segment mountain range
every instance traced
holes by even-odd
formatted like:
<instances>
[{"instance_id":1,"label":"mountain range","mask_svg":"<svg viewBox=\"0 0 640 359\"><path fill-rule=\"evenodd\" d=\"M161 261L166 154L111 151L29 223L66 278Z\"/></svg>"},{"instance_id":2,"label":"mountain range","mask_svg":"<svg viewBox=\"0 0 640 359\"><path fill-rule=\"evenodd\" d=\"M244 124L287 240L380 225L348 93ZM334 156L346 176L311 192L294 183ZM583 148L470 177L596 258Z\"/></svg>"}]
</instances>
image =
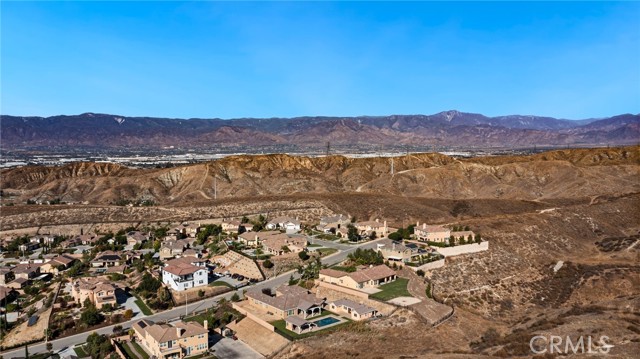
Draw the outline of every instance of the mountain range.
<instances>
[{"instance_id":1,"label":"mountain range","mask_svg":"<svg viewBox=\"0 0 640 359\"><path fill-rule=\"evenodd\" d=\"M492 117L452 110L430 115L402 115L346 117L301 117L291 118L187 119L136 117L91 113L70 116L28 117L4 115L0 117L0 139L3 150L62 147L87 148L144 148L157 149L169 147L188 149L212 148L216 145L255 146L288 145L323 147L328 141L333 145L388 145L466 147L517 147L583 145L625 145L638 143L640 136L640 114L625 114L601 119L567 120L548 117L519 115Z\"/></svg>"}]
</instances>

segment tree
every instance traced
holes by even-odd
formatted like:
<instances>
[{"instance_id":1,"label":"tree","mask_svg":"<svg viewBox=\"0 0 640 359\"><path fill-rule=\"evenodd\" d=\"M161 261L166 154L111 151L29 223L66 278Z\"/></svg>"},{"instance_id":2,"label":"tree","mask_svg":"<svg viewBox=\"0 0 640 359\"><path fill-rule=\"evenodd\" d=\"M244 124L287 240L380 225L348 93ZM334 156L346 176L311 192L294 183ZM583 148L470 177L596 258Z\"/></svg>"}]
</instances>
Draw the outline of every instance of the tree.
<instances>
[{"instance_id":1,"label":"tree","mask_svg":"<svg viewBox=\"0 0 640 359\"><path fill-rule=\"evenodd\" d=\"M240 298L237 292L232 295L231 300L233 302L237 302L241 299Z\"/></svg>"},{"instance_id":2,"label":"tree","mask_svg":"<svg viewBox=\"0 0 640 359\"><path fill-rule=\"evenodd\" d=\"M198 297L200 298L204 297L205 293L201 288L197 293Z\"/></svg>"},{"instance_id":3,"label":"tree","mask_svg":"<svg viewBox=\"0 0 640 359\"><path fill-rule=\"evenodd\" d=\"M158 300L164 303L172 301L171 300L171 295L169 290L165 287L160 287L157 292L157 296Z\"/></svg>"},{"instance_id":4,"label":"tree","mask_svg":"<svg viewBox=\"0 0 640 359\"><path fill-rule=\"evenodd\" d=\"M459 238L459 242L457 242L461 245L467 244L466 243L466 242L464 238L464 236L460 236Z\"/></svg>"},{"instance_id":5,"label":"tree","mask_svg":"<svg viewBox=\"0 0 640 359\"><path fill-rule=\"evenodd\" d=\"M114 352L114 349L106 335L100 335L94 332L87 337L87 343L84 348L87 353L93 359L100 359L109 357L110 353Z\"/></svg>"},{"instance_id":6,"label":"tree","mask_svg":"<svg viewBox=\"0 0 640 359\"><path fill-rule=\"evenodd\" d=\"M126 321L130 320L133 316L133 311L131 309L127 309L124 313L123 315Z\"/></svg>"},{"instance_id":7,"label":"tree","mask_svg":"<svg viewBox=\"0 0 640 359\"><path fill-rule=\"evenodd\" d=\"M290 253L291 251L288 246L285 245L281 247L281 250L285 251L283 252L286 253Z\"/></svg>"},{"instance_id":8,"label":"tree","mask_svg":"<svg viewBox=\"0 0 640 359\"><path fill-rule=\"evenodd\" d=\"M148 272L144 274L140 283L136 289L136 291L140 292L144 292L155 293L162 285L160 281L155 278L150 274Z\"/></svg>"},{"instance_id":9,"label":"tree","mask_svg":"<svg viewBox=\"0 0 640 359\"><path fill-rule=\"evenodd\" d=\"M114 309L113 305L110 303L106 303L102 306L101 310L106 313L112 312Z\"/></svg>"},{"instance_id":10,"label":"tree","mask_svg":"<svg viewBox=\"0 0 640 359\"><path fill-rule=\"evenodd\" d=\"M241 220L241 222L242 224L249 223L249 218L245 216L243 216Z\"/></svg>"},{"instance_id":11,"label":"tree","mask_svg":"<svg viewBox=\"0 0 640 359\"><path fill-rule=\"evenodd\" d=\"M388 235L388 238L395 241L399 241L399 240L403 239L403 235L398 232L393 232Z\"/></svg>"},{"instance_id":12,"label":"tree","mask_svg":"<svg viewBox=\"0 0 640 359\"><path fill-rule=\"evenodd\" d=\"M290 277L288 283L289 286L295 285L297 282L293 276L294 275L290 275Z\"/></svg>"},{"instance_id":13,"label":"tree","mask_svg":"<svg viewBox=\"0 0 640 359\"><path fill-rule=\"evenodd\" d=\"M274 264L268 259L263 262L263 266L268 269L270 269L274 267Z\"/></svg>"},{"instance_id":14,"label":"tree","mask_svg":"<svg viewBox=\"0 0 640 359\"><path fill-rule=\"evenodd\" d=\"M88 305L82 312L80 317L80 321L88 326L92 326L98 324L104 320L104 318L93 304Z\"/></svg>"},{"instance_id":15,"label":"tree","mask_svg":"<svg viewBox=\"0 0 640 359\"><path fill-rule=\"evenodd\" d=\"M305 261L310 258L306 251L302 251L298 253L299 258L304 261Z\"/></svg>"},{"instance_id":16,"label":"tree","mask_svg":"<svg viewBox=\"0 0 640 359\"><path fill-rule=\"evenodd\" d=\"M425 291L427 293L425 293L428 298L432 298L432 294L431 283L427 283L427 285Z\"/></svg>"},{"instance_id":17,"label":"tree","mask_svg":"<svg viewBox=\"0 0 640 359\"><path fill-rule=\"evenodd\" d=\"M47 342L46 346L46 350L49 352L51 352L53 348L53 344L51 342Z\"/></svg>"},{"instance_id":18,"label":"tree","mask_svg":"<svg viewBox=\"0 0 640 359\"><path fill-rule=\"evenodd\" d=\"M350 223L347 227L347 236L349 241L353 242L357 242L360 238L357 228L351 224Z\"/></svg>"},{"instance_id":19,"label":"tree","mask_svg":"<svg viewBox=\"0 0 640 359\"><path fill-rule=\"evenodd\" d=\"M421 277L424 277L425 275L425 274L424 270L420 269L416 271L416 274Z\"/></svg>"},{"instance_id":20,"label":"tree","mask_svg":"<svg viewBox=\"0 0 640 359\"><path fill-rule=\"evenodd\" d=\"M112 330L113 334L118 336L121 335L122 335L123 329L122 325L115 325Z\"/></svg>"},{"instance_id":21,"label":"tree","mask_svg":"<svg viewBox=\"0 0 640 359\"><path fill-rule=\"evenodd\" d=\"M375 240L377 237L377 235L375 231L372 231L371 235L370 233L370 238L371 240Z\"/></svg>"},{"instance_id":22,"label":"tree","mask_svg":"<svg viewBox=\"0 0 640 359\"><path fill-rule=\"evenodd\" d=\"M481 236L479 232L477 235L476 233L475 240L477 244L478 242L478 244L482 242Z\"/></svg>"}]
</instances>

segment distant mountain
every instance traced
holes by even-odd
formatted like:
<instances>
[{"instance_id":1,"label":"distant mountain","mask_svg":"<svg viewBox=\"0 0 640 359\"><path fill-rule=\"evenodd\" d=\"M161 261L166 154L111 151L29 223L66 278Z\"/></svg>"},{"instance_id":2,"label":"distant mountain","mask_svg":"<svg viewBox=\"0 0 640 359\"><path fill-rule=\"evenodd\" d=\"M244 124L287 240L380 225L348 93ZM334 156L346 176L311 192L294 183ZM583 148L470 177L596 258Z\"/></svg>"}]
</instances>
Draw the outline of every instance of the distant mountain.
<instances>
[{"instance_id":1,"label":"distant mountain","mask_svg":"<svg viewBox=\"0 0 640 359\"><path fill-rule=\"evenodd\" d=\"M279 145L321 146L328 141L335 145L437 145L455 147L476 147L551 146L576 144L587 145L609 144L617 145L638 143L640 136L640 115L626 114L607 118L572 121L547 117L517 115L493 117L456 111L446 111L431 115L403 115L347 117L308 117L259 119L253 118L229 119L180 119L120 116L116 115L87 113L71 116L35 117L23 117L4 115L0 117L0 144L4 150L58 147L97 148L160 148L171 146L189 149L205 148L216 144L250 146Z\"/></svg>"}]
</instances>

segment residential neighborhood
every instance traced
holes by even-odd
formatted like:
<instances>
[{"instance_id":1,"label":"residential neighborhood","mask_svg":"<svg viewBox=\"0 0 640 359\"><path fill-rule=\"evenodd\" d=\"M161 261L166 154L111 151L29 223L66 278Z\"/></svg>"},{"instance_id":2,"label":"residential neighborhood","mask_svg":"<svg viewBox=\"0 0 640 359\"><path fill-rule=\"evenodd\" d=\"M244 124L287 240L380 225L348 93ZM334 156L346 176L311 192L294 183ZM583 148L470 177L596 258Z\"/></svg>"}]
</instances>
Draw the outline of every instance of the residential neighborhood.
<instances>
[{"instance_id":1,"label":"residential neighborhood","mask_svg":"<svg viewBox=\"0 0 640 359\"><path fill-rule=\"evenodd\" d=\"M24 340L37 341L43 338L39 328L47 328L47 339L55 341L107 326L119 329L110 340L116 352L128 353L126 357L180 358L215 353L218 342L251 356L268 356L291 341L352 322L371 321L389 314L395 306L416 305L426 299L408 292L408 282L444 265L446 256L459 255L488 249L486 242L468 228L452 225L427 225L418 223L407 228L393 228L383 219L361 221L340 214L321 218L316 223L304 223L293 217L279 216L270 220L265 216L224 219L217 222L168 224L157 226L123 228L116 232L60 235L40 235L4 238L0 276L0 304L10 321L4 323L2 349L18 348ZM209 307L197 309L213 313L224 309L231 316L222 321L213 317L205 319L190 311L199 302L211 303ZM171 312L180 308L190 317L177 313L168 319L163 313ZM126 326L131 327L132 335L120 335ZM76 349L74 355L82 357L83 349Z\"/></svg>"}]
</instances>

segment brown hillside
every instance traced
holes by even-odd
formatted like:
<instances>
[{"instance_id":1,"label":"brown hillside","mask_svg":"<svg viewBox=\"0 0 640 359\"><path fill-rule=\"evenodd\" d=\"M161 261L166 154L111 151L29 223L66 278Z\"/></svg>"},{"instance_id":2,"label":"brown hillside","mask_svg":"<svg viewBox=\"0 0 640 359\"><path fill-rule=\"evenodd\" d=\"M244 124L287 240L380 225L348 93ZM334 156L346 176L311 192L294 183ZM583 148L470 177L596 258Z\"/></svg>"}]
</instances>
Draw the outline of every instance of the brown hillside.
<instances>
[{"instance_id":1,"label":"brown hillside","mask_svg":"<svg viewBox=\"0 0 640 359\"><path fill-rule=\"evenodd\" d=\"M478 198L483 199L496 198L530 200L583 197L611 194L640 192L639 171L640 147L609 149L580 149L548 152L531 156L485 157L461 160L438 154L414 154L393 158L394 174L391 174L391 158L346 158L341 156L319 157L315 158L285 155L232 156L213 162L162 169L133 169L114 164L100 163L76 163L58 167L26 167L3 170L1 183L5 201L23 202L31 198L44 200L58 198L68 202L88 201L97 204L106 204L121 200L151 199L158 203L186 203L212 199L214 195L214 176L216 177L218 198L237 198L267 195L317 193L359 193L390 194L399 196L456 199Z\"/></svg>"}]
</instances>

